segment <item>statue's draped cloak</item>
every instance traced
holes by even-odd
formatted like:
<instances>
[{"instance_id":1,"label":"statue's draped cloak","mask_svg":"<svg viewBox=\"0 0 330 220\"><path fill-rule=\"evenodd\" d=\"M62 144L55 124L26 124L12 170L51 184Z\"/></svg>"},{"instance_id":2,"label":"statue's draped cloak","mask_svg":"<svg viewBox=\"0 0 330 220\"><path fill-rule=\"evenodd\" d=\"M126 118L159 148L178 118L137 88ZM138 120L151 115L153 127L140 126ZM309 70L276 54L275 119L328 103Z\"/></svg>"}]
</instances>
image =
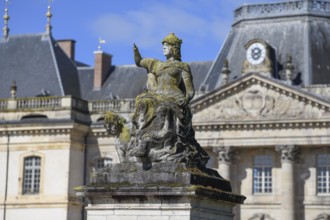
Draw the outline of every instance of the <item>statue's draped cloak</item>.
<instances>
[{"instance_id":1,"label":"statue's draped cloak","mask_svg":"<svg viewBox=\"0 0 330 220\"><path fill-rule=\"evenodd\" d=\"M145 157L153 161L164 161L187 162L197 163L200 165L205 165L209 157L205 151L200 146L195 139L193 129L191 125L192 114L188 105L180 106L179 100L185 98L185 92L181 73L184 71L190 73L190 68L188 64L179 61L173 62L164 62L153 59L147 58L140 61L140 66L146 68L149 74L153 74L155 82L158 87L151 91L147 91L136 97L136 110L132 119L133 124L136 126L136 132L127 153L128 158L129 156ZM164 80L166 84L161 84L160 80ZM177 80L173 82L165 80Z\"/></svg>"}]
</instances>

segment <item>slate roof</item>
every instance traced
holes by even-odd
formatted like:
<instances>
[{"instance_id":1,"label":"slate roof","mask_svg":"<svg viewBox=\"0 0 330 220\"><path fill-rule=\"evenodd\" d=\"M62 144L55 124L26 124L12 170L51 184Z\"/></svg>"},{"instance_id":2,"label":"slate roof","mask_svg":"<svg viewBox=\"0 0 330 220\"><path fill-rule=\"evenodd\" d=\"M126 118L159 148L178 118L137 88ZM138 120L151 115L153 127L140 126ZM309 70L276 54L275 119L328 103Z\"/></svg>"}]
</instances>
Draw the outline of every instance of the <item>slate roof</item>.
<instances>
[{"instance_id":1,"label":"slate roof","mask_svg":"<svg viewBox=\"0 0 330 220\"><path fill-rule=\"evenodd\" d=\"M113 66L110 70L108 77L103 84L102 88L99 90L93 90L94 69L90 67L84 67L78 68L79 72L79 80L81 89L81 93L83 98L89 100L98 100L118 98L122 99L129 98L135 98L139 94L143 92L146 87L147 73L144 68L140 68L134 65L125 65L121 66ZM192 72L195 88L198 88L205 77L212 63L210 60L205 62L193 62L189 63Z\"/></svg>"},{"instance_id":2,"label":"slate roof","mask_svg":"<svg viewBox=\"0 0 330 220\"><path fill-rule=\"evenodd\" d=\"M75 65L73 61L69 59L51 36L41 33L42 34L21 35L11 36L5 40L0 40L0 94L0 98L6 98L10 97L10 86L12 81L16 81L17 88L17 97L31 97L39 95L43 91L48 91L50 95L55 96L72 95L80 98L80 91L78 81L78 73Z\"/></svg>"},{"instance_id":3,"label":"slate roof","mask_svg":"<svg viewBox=\"0 0 330 220\"><path fill-rule=\"evenodd\" d=\"M82 94L84 99L89 100L96 100L113 99L115 96L121 99L128 98L134 98L135 96L143 91L146 80L147 79L143 69L139 68L133 65L113 66L111 67L108 77L103 84L101 90L93 90L94 74L94 68L79 68L80 83Z\"/></svg>"},{"instance_id":4,"label":"slate roof","mask_svg":"<svg viewBox=\"0 0 330 220\"><path fill-rule=\"evenodd\" d=\"M235 12L235 20L230 33L208 73L207 77L199 89L203 91L212 91L220 85L219 73L221 70L225 59L229 59L229 67L231 71L230 79L240 77L246 54L244 45L252 39L259 39L265 41L275 49L278 69L281 70L286 60L287 55L291 55L293 59L294 73L298 76L295 80L296 84L301 83L305 85L320 84L330 84L330 65L328 61L330 57L330 10L322 8L325 4L330 2L322 0L313 3L310 1L296 1L249 5L245 5L239 8Z\"/></svg>"},{"instance_id":5,"label":"slate roof","mask_svg":"<svg viewBox=\"0 0 330 220\"><path fill-rule=\"evenodd\" d=\"M10 86L12 81L16 81L17 88L17 97L34 97L46 91L52 96L58 96L71 95L89 100L94 100L111 99L115 97L121 98L133 98L145 90L146 76L146 71L134 65L112 66L109 72L108 77L100 90L93 90L94 69L82 63L70 59L51 36L43 33L37 34L11 36L6 40L0 40L0 80L0 98L6 98L10 97ZM211 65L211 62L194 62L190 63L194 78L194 82L197 88L203 80L207 72Z\"/></svg>"}]
</instances>

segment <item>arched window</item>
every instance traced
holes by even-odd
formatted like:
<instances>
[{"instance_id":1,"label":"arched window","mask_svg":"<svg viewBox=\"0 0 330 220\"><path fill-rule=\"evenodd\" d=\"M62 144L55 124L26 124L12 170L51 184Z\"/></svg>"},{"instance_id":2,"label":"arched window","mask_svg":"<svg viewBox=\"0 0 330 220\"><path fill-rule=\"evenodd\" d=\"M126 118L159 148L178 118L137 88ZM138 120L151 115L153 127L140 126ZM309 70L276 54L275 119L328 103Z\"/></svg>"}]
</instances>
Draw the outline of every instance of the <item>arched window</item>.
<instances>
[{"instance_id":1,"label":"arched window","mask_svg":"<svg viewBox=\"0 0 330 220\"><path fill-rule=\"evenodd\" d=\"M317 193L320 194L329 194L330 192L330 154L321 154L317 156Z\"/></svg>"},{"instance_id":2,"label":"arched window","mask_svg":"<svg viewBox=\"0 0 330 220\"><path fill-rule=\"evenodd\" d=\"M272 191L272 168L273 164L272 160L272 156L268 155L258 155L254 157L253 172L253 193L271 193Z\"/></svg>"},{"instance_id":3,"label":"arched window","mask_svg":"<svg viewBox=\"0 0 330 220\"><path fill-rule=\"evenodd\" d=\"M40 178L41 162L41 158L37 156L30 156L32 157L28 157L24 158L24 163L23 180L23 184L22 189L23 187L23 194L35 194L39 193L40 187Z\"/></svg>"},{"instance_id":4,"label":"arched window","mask_svg":"<svg viewBox=\"0 0 330 220\"><path fill-rule=\"evenodd\" d=\"M99 158L96 162L96 169L101 169L105 167L107 165L111 163L112 163L113 159L112 161L112 158L106 157L102 157L104 158Z\"/></svg>"}]
</instances>

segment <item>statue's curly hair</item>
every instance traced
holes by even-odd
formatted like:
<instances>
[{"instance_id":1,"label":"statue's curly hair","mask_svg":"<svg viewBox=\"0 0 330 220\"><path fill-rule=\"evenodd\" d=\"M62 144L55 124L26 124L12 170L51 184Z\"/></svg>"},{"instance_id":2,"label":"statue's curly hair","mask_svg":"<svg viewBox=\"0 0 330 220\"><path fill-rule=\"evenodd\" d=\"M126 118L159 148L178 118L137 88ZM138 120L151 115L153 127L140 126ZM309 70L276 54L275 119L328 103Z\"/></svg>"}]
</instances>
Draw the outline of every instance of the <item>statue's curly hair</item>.
<instances>
[{"instance_id":1,"label":"statue's curly hair","mask_svg":"<svg viewBox=\"0 0 330 220\"><path fill-rule=\"evenodd\" d=\"M180 47L175 46L171 45L172 46L174 58L179 61L181 61L181 51Z\"/></svg>"}]
</instances>

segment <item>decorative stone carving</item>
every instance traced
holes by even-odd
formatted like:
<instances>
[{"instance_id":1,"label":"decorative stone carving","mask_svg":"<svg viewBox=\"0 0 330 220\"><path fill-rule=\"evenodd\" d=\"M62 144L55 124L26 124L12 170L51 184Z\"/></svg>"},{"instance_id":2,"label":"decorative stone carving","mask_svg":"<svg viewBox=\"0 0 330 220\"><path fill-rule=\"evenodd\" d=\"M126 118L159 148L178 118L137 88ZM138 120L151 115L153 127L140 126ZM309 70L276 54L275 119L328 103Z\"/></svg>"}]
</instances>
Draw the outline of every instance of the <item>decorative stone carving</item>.
<instances>
[{"instance_id":1,"label":"decorative stone carving","mask_svg":"<svg viewBox=\"0 0 330 220\"><path fill-rule=\"evenodd\" d=\"M278 90L275 87L271 88L259 84L255 84L244 90L234 93L230 96L198 112L194 116L196 121L235 120L245 120L268 119L280 119L313 118L320 117L325 111L317 107L319 105L304 99L297 99L292 93Z\"/></svg>"},{"instance_id":2,"label":"decorative stone carving","mask_svg":"<svg viewBox=\"0 0 330 220\"><path fill-rule=\"evenodd\" d=\"M281 158L282 162L294 162L298 161L300 153L300 149L297 146L293 145L282 145L280 146L276 146L276 150L280 152L281 154Z\"/></svg>"},{"instance_id":3,"label":"decorative stone carving","mask_svg":"<svg viewBox=\"0 0 330 220\"><path fill-rule=\"evenodd\" d=\"M219 147L221 148L217 148L218 154L218 158L220 163L231 163L235 160L235 156L236 152L233 147Z\"/></svg>"}]
</instances>

